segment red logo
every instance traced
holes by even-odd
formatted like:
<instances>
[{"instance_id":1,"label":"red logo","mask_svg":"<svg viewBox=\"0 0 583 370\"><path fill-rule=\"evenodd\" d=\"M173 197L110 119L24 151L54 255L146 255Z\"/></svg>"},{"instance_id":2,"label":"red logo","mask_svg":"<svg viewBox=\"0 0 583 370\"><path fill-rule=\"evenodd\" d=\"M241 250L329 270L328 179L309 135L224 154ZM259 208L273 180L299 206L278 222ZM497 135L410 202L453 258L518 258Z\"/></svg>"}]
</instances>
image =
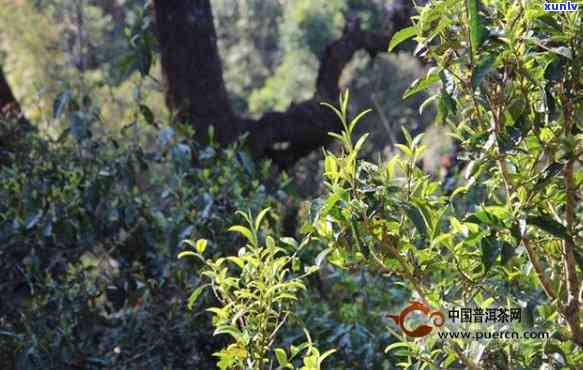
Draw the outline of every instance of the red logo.
<instances>
[{"instance_id":1,"label":"red logo","mask_svg":"<svg viewBox=\"0 0 583 370\"><path fill-rule=\"evenodd\" d=\"M432 319L432 324L436 327L440 327L444 325L445 317L442 312L433 310L429 307L421 302L411 301L409 306L402 310L399 315L388 315L401 329L407 336L414 337L422 337L428 335L433 330L433 326L423 324L414 329L409 329L405 326L405 322L408 315L415 311L421 312L427 317Z\"/></svg>"}]
</instances>

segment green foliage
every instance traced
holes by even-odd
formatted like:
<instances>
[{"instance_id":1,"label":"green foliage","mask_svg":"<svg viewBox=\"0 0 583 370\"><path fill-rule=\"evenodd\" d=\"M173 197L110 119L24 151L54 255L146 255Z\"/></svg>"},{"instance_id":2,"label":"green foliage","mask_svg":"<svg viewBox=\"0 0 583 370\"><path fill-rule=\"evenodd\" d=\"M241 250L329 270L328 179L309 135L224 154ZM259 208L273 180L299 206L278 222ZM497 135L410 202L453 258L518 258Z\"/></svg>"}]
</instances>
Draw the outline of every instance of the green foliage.
<instances>
[{"instance_id":1,"label":"green foliage","mask_svg":"<svg viewBox=\"0 0 583 370\"><path fill-rule=\"evenodd\" d=\"M265 163L255 163L240 143L224 149L213 142L203 147L190 142L191 130L183 125L165 127L159 118L163 111L151 17L143 0L123 1L125 20L114 22L96 2L52 0L7 2L1 9L3 64L29 118L50 134L41 137L4 116L0 122L0 267L0 362L2 368L93 368L146 369L175 368L298 369L489 368L577 368L582 363L581 288L583 252L581 144L583 107L581 13L545 13L539 2L435 0L420 8L413 26L397 33L388 45L390 51L413 37L418 44L415 53L433 66L403 93L405 83L419 74L411 58L384 59L358 55L342 79L354 77L352 102L373 101L386 135L359 136L373 114L349 119L351 110L347 92L334 109L344 129L334 136L339 145L324 152L324 195L300 207L304 220L302 242L281 232L287 181ZM364 28L380 30L383 1L352 0L314 1L213 1L228 86L238 110L257 115L268 109L285 109L291 102L312 96L318 57L328 42L339 36L347 14L360 13ZM525 319L512 330L549 332L549 337L540 340L490 341L440 340L434 332L422 339L407 338L387 320L411 297L442 309L467 306L522 308ZM404 143L395 145L400 154L376 162L368 158L366 142L394 143L394 126L413 127L418 120L417 109L435 103L437 123L447 127L459 147L456 169L442 182L418 166L426 151L425 137L403 129ZM394 109L395 94L408 100ZM195 256L194 261L175 259L179 256ZM422 94L433 94L421 106Z\"/></svg>"},{"instance_id":2,"label":"green foliage","mask_svg":"<svg viewBox=\"0 0 583 370\"><path fill-rule=\"evenodd\" d=\"M237 255L210 259L204 257L206 240L184 241L195 248L196 252L187 251L179 253L178 257L191 256L198 258L204 265L201 274L210 282L197 288L189 299L189 306L195 301L203 289L210 286L220 305L208 309L213 315L213 324L216 329L214 335L226 334L234 342L215 354L219 359L218 364L219 369L263 369L272 368L273 362L269 358L273 353L281 369L294 368L293 361L298 354L305 350L302 369L316 370L321 368L321 363L332 351L321 354L313 345L306 331L307 341L290 348L290 356L284 348L274 348L273 344L279 331L290 315L293 302L297 300L298 291L305 289L303 279L318 269L315 265L302 272L295 268L298 256L309 240L309 236L299 244L292 238L280 238L278 243L272 236L261 233L261 226L271 210L267 207L253 219L251 213L237 212L245 219L247 226L237 225L230 227L229 231L241 234L246 240L245 246L239 249ZM287 251L293 247L293 254Z\"/></svg>"},{"instance_id":3,"label":"green foliage","mask_svg":"<svg viewBox=\"0 0 583 370\"><path fill-rule=\"evenodd\" d=\"M488 2L485 8L476 1L467 1L465 7L448 0L432 2L419 10L414 27L419 52L437 64L424 78L415 83L405 95L410 96L438 83L442 86L433 100L437 102L439 122L446 122L460 145L459 159L468 163L464 178L457 177L458 186L448 190L416 166L425 149L421 135L413 137L405 130L406 145L397 145L402 153L383 163L371 163L358 158L365 136L353 144L352 137L353 124L347 118L348 95L342 95L339 109L334 108L344 127L344 134L332 134L342 146L340 154L325 152L326 196L315 205L311 222L303 229L313 234L327 248L320 254L340 269L366 269L399 277L419 300L434 307L521 307L527 319L512 326L516 332L546 331L550 336L540 340L522 338L518 341L462 341L458 339L441 340L435 335L414 341L389 328L401 343L388 346L386 351L397 357L400 367L414 366L446 368L457 365L470 368L507 367L533 368L543 366L576 367L582 360L581 344L583 339L579 298L581 286L581 205L576 196L581 190L581 122L576 118L583 114L583 102L580 69L576 61L583 51L580 35L581 18L579 13L551 14L534 5L501 1ZM398 33L392 47L414 34L408 29L405 35ZM445 326L444 331L456 330Z\"/></svg>"},{"instance_id":4,"label":"green foliage","mask_svg":"<svg viewBox=\"0 0 583 370\"><path fill-rule=\"evenodd\" d=\"M153 24L143 0L126 0L121 8L121 19L115 18L116 6L110 15L107 10L107 1L88 2L80 0L49 0L37 1L6 1L0 12L0 22L4 31L0 48L7 55L3 60L2 67L27 117L37 125L45 134L57 136L61 129L60 120L53 118L53 102L65 92L81 101L83 96L92 98L93 107L101 116L100 129L119 128L133 118L128 114L136 104L146 104L157 113L166 111L159 82L160 76L159 66L153 55ZM150 72L147 79L142 78L146 71ZM68 118L65 113L61 118Z\"/></svg>"},{"instance_id":5,"label":"green foliage","mask_svg":"<svg viewBox=\"0 0 583 370\"><path fill-rule=\"evenodd\" d=\"M0 257L3 261L0 308L0 352L14 360L17 369L62 368L106 366L116 368L159 368L170 365L206 368L223 340L212 338L209 315L204 312L193 317L180 302L187 297L187 288L199 280L196 276L179 268L175 256L181 248L180 241L194 236L207 239L206 255L229 253L229 248L218 248L237 242L237 237L221 232L234 222L234 210L245 206L255 212L265 205L276 207L286 196L281 187L279 177L274 177L267 165L252 162L240 143L224 149L214 143L201 147L183 139L169 126L160 130L159 144L148 149L135 140L135 136L144 125L138 122L123 132L101 137L86 138L80 142L63 137L60 143L46 141L35 134L23 136L18 148L12 148L0 172ZM198 166L191 165L194 157Z\"/></svg>"},{"instance_id":6,"label":"green foliage","mask_svg":"<svg viewBox=\"0 0 583 370\"><path fill-rule=\"evenodd\" d=\"M508 204L498 188L490 189L491 197L481 206L474 203L469 212L461 213L474 200L470 197L462 198L461 194L468 191L473 184L458 188L449 196L440 190L440 184L417 168L416 162L425 149L421 142L422 134L414 138L404 131L407 145L398 145L405 157L396 156L384 164L375 164L356 159L361 145L353 145L350 133L360 116L348 123L346 112L348 94L341 96L340 109L332 108L339 116L345 128L343 135L333 134L343 146L339 156L326 151L325 170L327 193L310 224L303 229L314 233L327 248L321 253L334 265L343 269L372 269L378 273L395 275L401 278L422 301L440 307L476 305L481 308L493 303L510 307L524 307L531 320L521 323L515 330L523 331L536 329L551 332L551 337L543 341L523 340L511 346L495 341L478 345L484 356L470 359L466 353L474 348L472 343L457 341L441 342L434 338L411 342L402 337L406 350L394 354L408 359L400 364L407 368L417 361L430 362L445 368L456 361L467 366L485 366L492 360L488 354L502 349L512 351L513 361L525 367L544 362L546 357L534 355L544 348L554 348L566 365L580 362L582 354L577 348L575 333L569 335L570 328L559 325L556 321L561 309L553 300L546 301L534 274L543 256L533 255L531 242L537 237L537 247L555 248L558 242L565 247L574 236L568 234L564 225L547 217L526 216L518 234L513 227L513 204ZM528 242L524 238L526 225L537 226L529 231ZM485 187L498 175L503 182L502 174L493 172ZM565 268L557 278L565 279L569 271ZM545 308L536 314L535 307L543 303ZM401 346L396 344L386 347L388 351ZM547 258L553 258L549 248ZM366 135L357 141L362 144ZM528 174L523 182L527 186ZM522 246L526 251L516 250Z\"/></svg>"},{"instance_id":7,"label":"green foliage","mask_svg":"<svg viewBox=\"0 0 583 370\"><path fill-rule=\"evenodd\" d=\"M447 123L460 147L458 159L468 163L463 177L458 173L447 187L417 166L426 148L422 135L413 136L403 129L404 145L396 145L402 153L385 162L374 163L361 159L366 135L354 141L355 127L364 114L348 120L348 93L341 96L339 108L332 107L344 127L342 134L331 134L340 144L339 153L325 151L324 170L326 193L309 207L308 222L302 229L312 238L301 262L314 261L320 267L317 282L309 285L325 291L331 282L352 294L338 305L338 294L328 299L310 290L299 295L306 304L296 309L295 321L280 329L289 335L288 344L301 337L293 332L308 327L320 345L335 344L337 351L327 362L333 368L362 368L362 358L372 361L371 368L391 368L391 362L401 367L534 368L542 367L575 368L582 360L580 311L578 300L581 277L581 205L576 201L581 185L581 130L576 118L582 111L580 76L575 61L582 48L578 35L581 19L575 15L550 15L512 2L489 2L487 7L468 1L463 8L450 1L436 1L420 9L413 28L397 35L392 47L414 35L420 46L417 50L437 65L405 92L405 98L441 85L428 102L435 102L438 110L437 123ZM518 341L465 341L458 339L441 340L436 334L415 340L394 329L383 319L396 311L391 298L403 301L409 294L393 289L394 296L370 303L368 291L384 278L410 290L411 297L442 310L459 307L521 307L524 319L510 328L520 334L529 331L549 333L540 340L522 338ZM286 351L279 347L262 360L286 362ZM368 278L354 288L354 273L359 271ZM382 345L388 357L371 355ZM337 279L327 279L322 275L325 266ZM369 330L373 327L385 329L385 335ZM447 332L457 329L448 325L440 331ZM549 20L559 16L562 23ZM249 239L255 234L246 228Z\"/></svg>"},{"instance_id":8,"label":"green foliage","mask_svg":"<svg viewBox=\"0 0 583 370\"><path fill-rule=\"evenodd\" d=\"M283 7L279 35L278 46L282 55L279 62L262 85L257 86L249 96L249 108L252 114L259 114L267 110L284 110L291 102L306 100L313 94L314 84L317 74L318 58L326 45L340 35L343 19L342 13L347 7L346 0L324 1L308 1L303 0L286 3Z\"/></svg>"},{"instance_id":9,"label":"green foliage","mask_svg":"<svg viewBox=\"0 0 583 370\"><path fill-rule=\"evenodd\" d=\"M364 28L374 30L382 29L383 1L341 0L301 0L285 2L262 1L256 0L242 2L222 1L213 2L220 39L219 45L225 62L225 80L232 99L239 110L257 116L266 111L273 110L285 110L291 103L309 99L313 95L320 57L328 44L340 36L347 17L358 14Z\"/></svg>"}]
</instances>

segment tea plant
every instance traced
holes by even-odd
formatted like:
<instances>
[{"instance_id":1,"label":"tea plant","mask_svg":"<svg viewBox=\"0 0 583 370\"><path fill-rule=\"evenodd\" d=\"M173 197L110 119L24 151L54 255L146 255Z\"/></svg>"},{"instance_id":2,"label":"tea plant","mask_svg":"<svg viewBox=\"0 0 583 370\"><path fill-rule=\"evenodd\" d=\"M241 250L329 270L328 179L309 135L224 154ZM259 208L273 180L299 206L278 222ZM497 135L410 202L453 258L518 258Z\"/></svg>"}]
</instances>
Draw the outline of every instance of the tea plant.
<instances>
[{"instance_id":1,"label":"tea plant","mask_svg":"<svg viewBox=\"0 0 583 370\"><path fill-rule=\"evenodd\" d=\"M10 369L77 368L157 369L167 366L208 367L213 354L222 344L220 338L213 338L209 315L192 316L181 303L196 278L194 273L180 270L175 257L183 239L194 234L210 239L207 254L229 253L214 246L234 244L237 236L223 231L235 221L234 210L244 206L255 212L266 206L278 206L278 200L286 197L278 177L274 177L268 166L251 161L239 142L225 149L213 142L199 147L167 128L160 130L160 146L146 144L128 135L135 129L146 129L140 120L125 130L86 138L80 142L63 134L62 142L51 142L34 132L23 134L3 155L0 167L0 252L2 280L0 284L0 367ZM0 120L0 136L9 137L19 122L6 121L3 116ZM198 166L192 166L191 157L197 158Z\"/></svg>"},{"instance_id":2,"label":"tea plant","mask_svg":"<svg viewBox=\"0 0 583 370\"><path fill-rule=\"evenodd\" d=\"M347 119L347 93L341 97L339 108L332 107L346 129L342 135L334 135L342 145L341 154L325 153L326 198L307 229L327 244L328 261L341 268L357 269L374 263L379 273L400 276L420 300L434 307L502 306L522 308L526 317L514 330L543 330L551 334L544 340L474 342L455 339L439 342L435 336L413 341L401 336L402 343L389 346L387 350L403 359L400 366L409 367L414 365L445 367L460 365L473 369L491 366L530 368L544 366L575 367L582 362L581 287L582 234L580 193L583 177L581 169L583 97L579 59L583 50L580 13L546 14L541 6L522 2L489 1L484 8L478 1L466 1L462 8L456 1L435 1L420 9L414 26L395 35L390 47L416 35L417 52L435 64L426 77L418 81L405 93L406 97L440 83L442 88L429 101L437 101L438 121L447 123L460 147L459 164L465 164L464 177L453 191L445 193L439 183L417 167L416 162L423 153L422 136L412 137L405 132L407 144L398 146L403 153L385 163L373 164L357 159L366 136L352 144L352 131L360 116L351 121Z\"/></svg>"},{"instance_id":3,"label":"tea plant","mask_svg":"<svg viewBox=\"0 0 583 370\"><path fill-rule=\"evenodd\" d=\"M278 241L269 235L261 234L261 226L269 211L268 207L258 214L255 221L250 213L237 212L246 220L247 226L239 225L232 226L229 230L241 234L246 240L246 245L239 250L236 256L204 258L207 242L204 238L194 242L186 239L185 243L195 248L195 251L184 251L179 254L179 258L186 256L195 256L205 265L201 273L209 282L198 287L189 298L189 307L191 307L203 290L209 287L221 305L207 309L213 313L213 324L216 329L214 335L224 334L229 335L234 342L215 354L219 359L217 366L221 369L264 369L273 368L273 356L281 369L294 369L294 361L304 350L302 370L320 369L323 360L334 351L328 351L322 354L313 344L308 333L306 332L307 341L296 346L292 345L289 350L274 347L278 332L292 312L293 304L300 290L306 289L302 279L315 271L318 267L312 266L299 275L297 254L308 244L308 236L299 245L293 238L282 238ZM291 246L293 253L287 252Z\"/></svg>"},{"instance_id":4,"label":"tea plant","mask_svg":"<svg viewBox=\"0 0 583 370\"><path fill-rule=\"evenodd\" d=\"M583 331L580 308L583 300L581 285L581 246L581 206L577 196L580 192L583 176L581 169L582 140L583 89L580 59L583 52L582 23L581 12L549 13L544 11L542 2L519 2L493 1L485 2L485 8L478 0L466 1L466 8L455 7L453 1L437 1L422 9L414 28L419 46L426 47L425 56L437 64L429 74L429 79L436 78L442 82L441 92L437 96L442 119L449 121L454 136L464 146L469 169L467 191L481 179L488 191L484 206L471 220L489 233L483 248L492 260L506 248L509 253L510 245L523 247L525 253L519 256L520 265L532 266L526 275L545 293L548 310L567 325L557 327L566 341L583 346ZM512 270L503 272L512 281Z\"/></svg>"},{"instance_id":5,"label":"tea plant","mask_svg":"<svg viewBox=\"0 0 583 370\"><path fill-rule=\"evenodd\" d=\"M423 106L434 102L439 110L435 121L448 127L459 148L452 177L446 186L416 165L424 153L423 134L413 137L404 129L405 143L397 146L402 153L385 162L371 163L359 158L367 135L353 142L354 128L366 112L348 119L348 91L340 97L339 107L325 104L337 114L344 131L332 134L341 145L340 152L324 151L325 196L313 203L301 246L325 246L315 260L345 271L360 271L396 279L410 290L412 298L436 309L455 307L497 307L522 309L521 321L505 328L519 333L534 332L546 334L540 339L522 338L514 341L442 339L434 333L419 339L409 338L387 323L379 313L376 318L398 342L386 345L387 356L402 368L577 368L583 361L582 290L583 230L580 196L583 182L582 159L583 76L579 64L583 51L581 13L544 13L542 2L478 1L435 0L420 8L412 26L395 34L389 49L414 36L418 44L416 53L433 64L426 77L418 80L404 93L405 98L435 86L434 93ZM275 355L282 367L287 366L287 351L273 348L269 339L293 311L292 301L304 286L298 279L297 285L280 285L295 278L274 280L270 284L289 291L277 306L264 302L265 291L270 290L263 276L274 268L254 270L260 263L272 266L278 254L275 239L259 238L258 227L247 214L248 228L237 228L250 242L238 258L247 257L248 261L228 262L236 267L226 268L227 258L209 261L199 254L221 306L214 309L216 326L234 325L231 335L235 342L218 354L225 368L261 368L270 365ZM283 257L279 272L290 273L286 267L297 255ZM260 324L265 317L271 317L270 324ZM246 315L253 320L236 322ZM352 317L359 316L356 304ZM249 306L262 308L252 311L245 308ZM240 285L244 277L249 283Z\"/></svg>"}]
</instances>

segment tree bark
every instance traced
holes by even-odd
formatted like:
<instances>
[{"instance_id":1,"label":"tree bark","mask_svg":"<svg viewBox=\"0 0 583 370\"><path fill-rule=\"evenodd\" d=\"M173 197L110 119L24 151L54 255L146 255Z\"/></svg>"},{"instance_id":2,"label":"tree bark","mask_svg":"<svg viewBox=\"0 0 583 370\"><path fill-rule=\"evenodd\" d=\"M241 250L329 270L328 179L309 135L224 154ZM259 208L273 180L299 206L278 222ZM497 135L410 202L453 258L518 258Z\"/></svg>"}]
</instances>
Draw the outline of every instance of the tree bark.
<instances>
[{"instance_id":1,"label":"tree bark","mask_svg":"<svg viewBox=\"0 0 583 370\"><path fill-rule=\"evenodd\" d=\"M15 98L1 68L0 69L0 114L6 115L7 114L17 115L20 116L21 114L21 108L19 104Z\"/></svg>"},{"instance_id":2,"label":"tree bark","mask_svg":"<svg viewBox=\"0 0 583 370\"><path fill-rule=\"evenodd\" d=\"M195 129L197 138L201 140L206 136L211 125L215 126L218 142L229 143L236 139L242 128L240 120L235 115L229 101L223 77L222 65L217 46L217 38L213 20L212 9L209 0L159 0L154 2L156 18L157 34L160 46L162 68L166 85L166 102L169 108L174 111L178 120L191 122Z\"/></svg>"},{"instance_id":3,"label":"tree bark","mask_svg":"<svg viewBox=\"0 0 583 370\"><path fill-rule=\"evenodd\" d=\"M387 50L389 40L393 33L409 24L415 8L410 0L397 1L407 6L395 7L387 11L389 31L376 33L362 30L358 18L348 19L341 37L328 45L321 57L315 93L311 99L297 104L292 104L285 112L267 112L256 121L235 115L230 103L224 81L221 60L217 46L217 39L210 0L154 0L155 15L157 35L160 45L162 70L165 78L167 105L176 113L176 117L184 122L190 122L197 132L196 139L203 142L211 125L215 127L215 136L219 143L226 144L231 143L244 133L248 133L250 147L255 157L269 157L281 167L288 167L315 149L327 144L331 139L327 132L337 132L342 128L335 114L319 103L323 102L336 103L339 95L338 83L343 70L358 50L365 50L372 56Z\"/></svg>"},{"instance_id":4,"label":"tree bark","mask_svg":"<svg viewBox=\"0 0 583 370\"><path fill-rule=\"evenodd\" d=\"M24 116L20 105L14 96L0 65L0 168L10 162L9 154L19 149L22 149L22 138L35 129Z\"/></svg>"}]
</instances>

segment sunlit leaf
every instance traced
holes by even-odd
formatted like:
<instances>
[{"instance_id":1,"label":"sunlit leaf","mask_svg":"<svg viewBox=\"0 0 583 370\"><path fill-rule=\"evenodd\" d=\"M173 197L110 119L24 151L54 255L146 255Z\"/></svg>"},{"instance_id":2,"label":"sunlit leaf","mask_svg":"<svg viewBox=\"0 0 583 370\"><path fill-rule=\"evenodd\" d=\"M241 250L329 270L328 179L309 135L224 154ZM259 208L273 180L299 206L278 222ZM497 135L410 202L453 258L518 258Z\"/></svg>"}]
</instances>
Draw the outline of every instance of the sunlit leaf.
<instances>
[{"instance_id":1,"label":"sunlit leaf","mask_svg":"<svg viewBox=\"0 0 583 370\"><path fill-rule=\"evenodd\" d=\"M409 26L395 33L391 39L388 49L389 52L392 52L395 47L396 47L403 42L415 36L416 36L416 31L417 33L415 26Z\"/></svg>"},{"instance_id":2,"label":"sunlit leaf","mask_svg":"<svg viewBox=\"0 0 583 370\"><path fill-rule=\"evenodd\" d=\"M203 285L194 290L191 294L188 299L187 306L189 310L192 310L192 307L194 304L198 299L201 294L208 286L208 284L204 284L206 285Z\"/></svg>"},{"instance_id":3,"label":"sunlit leaf","mask_svg":"<svg viewBox=\"0 0 583 370\"><path fill-rule=\"evenodd\" d=\"M236 232L244 236L248 241L252 242L255 240L251 230L245 227L240 225L236 225L229 228L229 231L234 232Z\"/></svg>"},{"instance_id":4,"label":"sunlit leaf","mask_svg":"<svg viewBox=\"0 0 583 370\"><path fill-rule=\"evenodd\" d=\"M255 229L258 230L259 230L262 222L265 216L269 213L271 209L270 208L266 208L262 210L258 215L255 222Z\"/></svg>"},{"instance_id":5,"label":"sunlit leaf","mask_svg":"<svg viewBox=\"0 0 583 370\"><path fill-rule=\"evenodd\" d=\"M438 72L433 72L428 75L424 78L416 79L411 85L405 92L403 95L403 99L405 99L429 88L440 80Z\"/></svg>"}]
</instances>

